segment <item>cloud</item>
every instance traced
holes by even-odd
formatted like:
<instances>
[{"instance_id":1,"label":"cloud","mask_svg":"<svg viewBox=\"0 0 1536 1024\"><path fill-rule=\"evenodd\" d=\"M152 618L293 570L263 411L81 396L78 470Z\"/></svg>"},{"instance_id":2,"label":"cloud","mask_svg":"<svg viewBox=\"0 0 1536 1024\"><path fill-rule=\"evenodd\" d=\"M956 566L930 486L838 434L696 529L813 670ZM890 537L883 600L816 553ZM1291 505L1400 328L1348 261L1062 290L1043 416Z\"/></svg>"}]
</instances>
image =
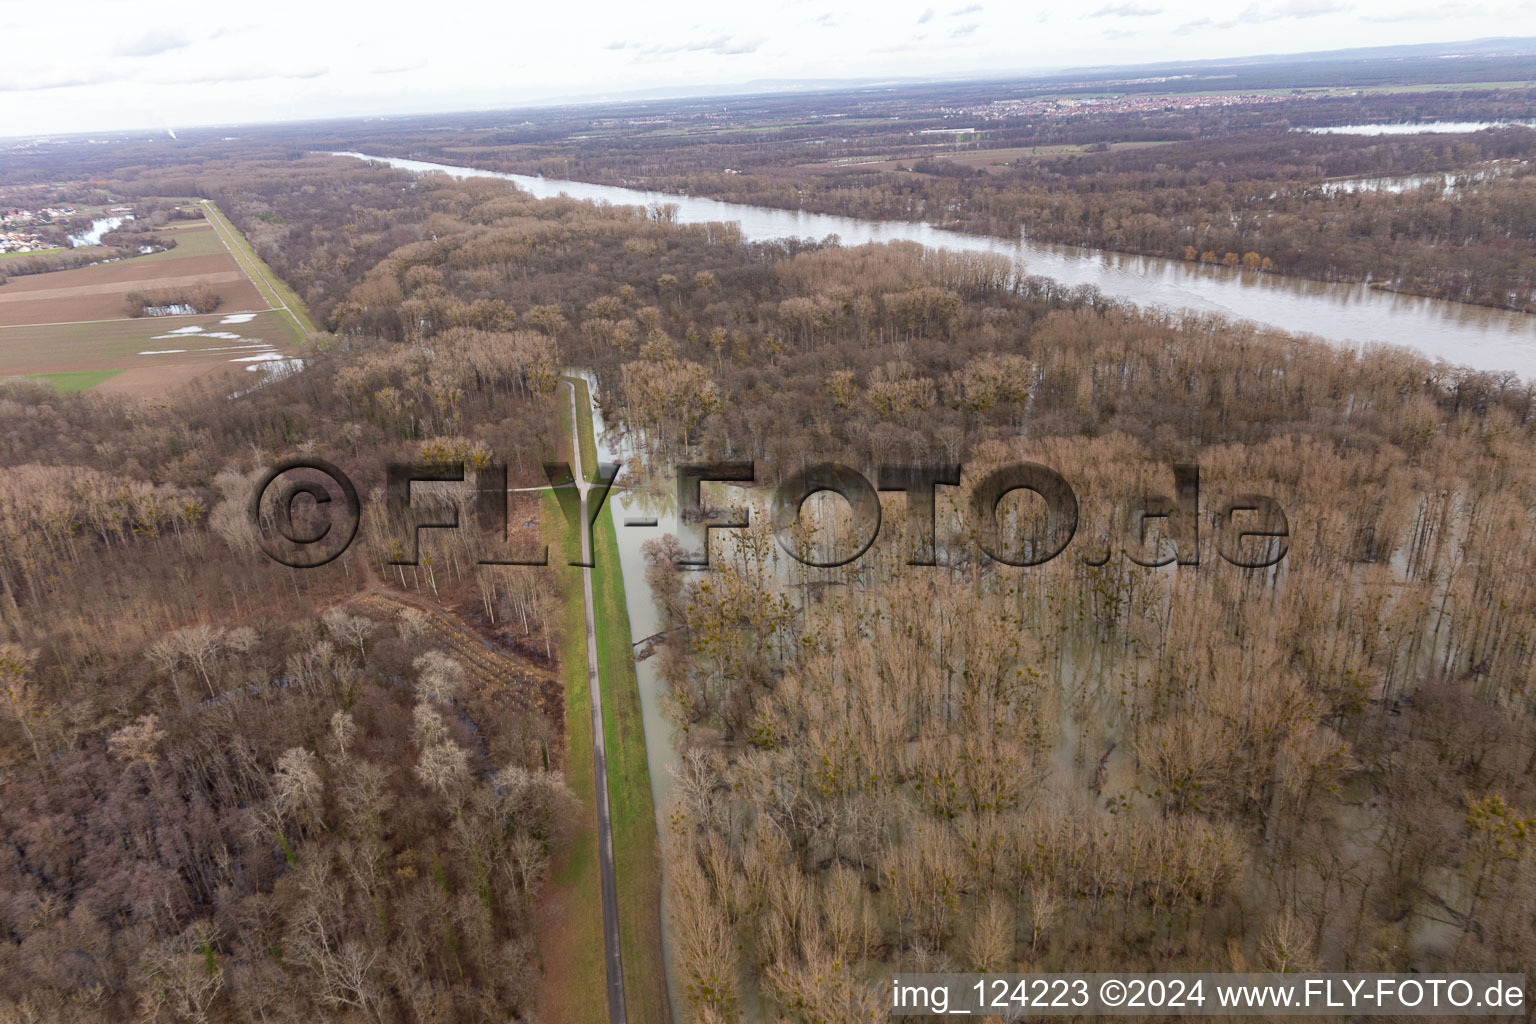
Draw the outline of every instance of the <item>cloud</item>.
<instances>
[{"instance_id":1,"label":"cloud","mask_svg":"<svg viewBox=\"0 0 1536 1024\"><path fill-rule=\"evenodd\" d=\"M958 17L979 12L983 10L983 6L978 3L974 3L967 6L950 11L948 17Z\"/></svg>"},{"instance_id":2,"label":"cloud","mask_svg":"<svg viewBox=\"0 0 1536 1024\"><path fill-rule=\"evenodd\" d=\"M1262 2L1251 3L1238 17L1238 22L1257 23L1290 19L1302 19L1328 15L1348 10L1349 4L1340 0L1289 0L1279 4Z\"/></svg>"},{"instance_id":3,"label":"cloud","mask_svg":"<svg viewBox=\"0 0 1536 1024\"><path fill-rule=\"evenodd\" d=\"M958 38L971 35L981 26L977 23L971 23L956 28L949 33L950 38Z\"/></svg>"},{"instance_id":4,"label":"cloud","mask_svg":"<svg viewBox=\"0 0 1536 1024\"><path fill-rule=\"evenodd\" d=\"M157 84L174 85L205 85L239 83L269 80L307 80L321 77L329 73L329 68L315 67L281 70L263 66L249 66L242 68L216 71L204 74L161 79L156 80Z\"/></svg>"},{"instance_id":5,"label":"cloud","mask_svg":"<svg viewBox=\"0 0 1536 1024\"><path fill-rule=\"evenodd\" d=\"M224 25L216 28L208 34L208 39L212 40L221 38L230 35L236 35L252 31L260 26L253 24L243 24L241 25Z\"/></svg>"},{"instance_id":6,"label":"cloud","mask_svg":"<svg viewBox=\"0 0 1536 1024\"><path fill-rule=\"evenodd\" d=\"M1381 23L1442 20L1450 18L1463 17L1470 13L1466 4L1452 2L1448 2L1436 7L1428 8L1401 9L1378 14L1365 15L1362 20Z\"/></svg>"},{"instance_id":7,"label":"cloud","mask_svg":"<svg viewBox=\"0 0 1536 1024\"><path fill-rule=\"evenodd\" d=\"M136 57L151 57L187 47L191 44L191 40L184 32L156 29L136 38L119 43L112 51L115 56Z\"/></svg>"},{"instance_id":8,"label":"cloud","mask_svg":"<svg viewBox=\"0 0 1536 1024\"><path fill-rule=\"evenodd\" d=\"M871 49L867 51L872 54L893 54L915 52L932 52L959 49L965 44L957 42L941 42L929 41L925 34L910 42Z\"/></svg>"},{"instance_id":9,"label":"cloud","mask_svg":"<svg viewBox=\"0 0 1536 1024\"><path fill-rule=\"evenodd\" d=\"M744 37L736 37L726 40L717 41L704 48L708 52L726 55L734 55L752 53L761 47L765 41L765 37L757 34Z\"/></svg>"},{"instance_id":10,"label":"cloud","mask_svg":"<svg viewBox=\"0 0 1536 1024\"><path fill-rule=\"evenodd\" d=\"M374 75L390 75L419 70L427 66L428 62L426 58L419 58L415 60L372 68L370 73Z\"/></svg>"},{"instance_id":11,"label":"cloud","mask_svg":"<svg viewBox=\"0 0 1536 1024\"><path fill-rule=\"evenodd\" d=\"M1216 24L1212 19L1207 17L1183 23L1174 30L1174 35L1185 35L1197 29L1210 27Z\"/></svg>"},{"instance_id":12,"label":"cloud","mask_svg":"<svg viewBox=\"0 0 1536 1024\"><path fill-rule=\"evenodd\" d=\"M0 93L42 91L92 86L125 79L126 75L113 75L102 72L79 74L50 77L43 73L31 74L24 73L0 79Z\"/></svg>"},{"instance_id":13,"label":"cloud","mask_svg":"<svg viewBox=\"0 0 1536 1024\"><path fill-rule=\"evenodd\" d=\"M642 51L642 56L652 58L681 53L710 53L718 55L736 55L752 53L761 47L766 40L762 35L753 34L746 36L721 36L708 39L696 40L668 46L655 46Z\"/></svg>"},{"instance_id":14,"label":"cloud","mask_svg":"<svg viewBox=\"0 0 1536 1024\"><path fill-rule=\"evenodd\" d=\"M621 50L635 47L637 45L623 41L615 41L605 45L604 49L612 51Z\"/></svg>"},{"instance_id":15,"label":"cloud","mask_svg":"<svg viewBox=\"0 0 1536 1024\"><path fill-rule=\"evenodd\" d=\"M1144 17L1155 16L1163 13L1163 8L1146 6L1133 2L1122 2L1124 3L1106 5L1085 17L1092 18L1117 17Z\"/></svg>"},{"instance_id":16,"label":"cloud","mask_svg":"<svg viewBox=\"0 0 1536 1024\"><path fill-rule=\"evenodd\" d=\"M923 12L917 20L917 24L924 24L931 20L935 14L934 8L930 7Z\"/></svg>"}]
</instances>

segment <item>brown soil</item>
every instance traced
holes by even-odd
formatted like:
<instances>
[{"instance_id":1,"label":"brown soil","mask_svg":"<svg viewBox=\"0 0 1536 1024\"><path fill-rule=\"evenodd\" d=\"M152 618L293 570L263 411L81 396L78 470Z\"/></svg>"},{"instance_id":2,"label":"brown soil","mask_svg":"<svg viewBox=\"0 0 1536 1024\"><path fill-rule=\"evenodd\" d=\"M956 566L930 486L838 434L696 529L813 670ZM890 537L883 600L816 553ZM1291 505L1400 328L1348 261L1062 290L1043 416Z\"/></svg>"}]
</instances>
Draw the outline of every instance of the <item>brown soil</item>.
<instances>
[{"instance_id":1,"label":"brown soil","mask_svg":"<svg viewBox=\"0 0 1536 1024\"><path fill-rule=\"evenodd\" d=\"M131 291L151 291L206 283L215 286L223 300L220 313L265 309L267 304L228 253L137 263L131 261L13 278L0 288L0 326L117 319L124 316L124 297Z\"/></svg>"},{"instance_id":2,"label":"brown soil","mask_svg":"<svg viewBox=\"0 0 1536 1024\"><path fill-rule=\"evenodd\" d=\"M118 394L138 398L162 397L168 392L209 374L214 368L215 361L210 357L202 360L173 364L161 364L126 370L96 386L93 392Z\"/></svg>"}]
</instances>

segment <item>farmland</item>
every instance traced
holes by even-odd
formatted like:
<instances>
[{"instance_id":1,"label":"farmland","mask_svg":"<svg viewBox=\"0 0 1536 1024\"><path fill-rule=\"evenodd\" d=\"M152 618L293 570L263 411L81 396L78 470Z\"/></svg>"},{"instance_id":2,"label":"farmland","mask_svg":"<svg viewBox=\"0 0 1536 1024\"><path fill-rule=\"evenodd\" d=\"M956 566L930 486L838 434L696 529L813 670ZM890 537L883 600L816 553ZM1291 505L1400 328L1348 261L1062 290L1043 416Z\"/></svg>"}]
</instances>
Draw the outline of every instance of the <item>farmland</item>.
<instances>
[{"instance_id":1,"label":"farmland","mask_svg":"<svg viewBox=\"0 0 1536 1024\"><path fill-rule=\"evenodd\" d=\"M915 163L927 160L941 160L976 169L1003 169L1023 161L1040 160L1080 155L1090 150L1085 145L1065 144L992 148L975 148L975 142L968 141L963 143L933 145L928 151L898 159L881 160L843 159L799 165L807 169L825 169L831 167L856 168L866 171L910 171ZM1098 151L1108 152L1172 144L1166 141L1140 141L1101 143Z\"/></svg>"},{"instance_id":2,"label":"farmland","mask_svg":"<svg viewBox=\"0 0 1536 1024\"><path fill-rule=\"evenodd\" d=\"M190 222L183 225L164 229L161 233L176 240L177 244L175 248L137 257L130 261L134 265L175 260L197 256L225 254L227 250L216 231L208 223Z\"/></svg>"},{"instance_id":3,"label":"farmland","mask_svg":"<svg viewBox=\"0 0 1536 1024\"><path fill-rule=\"evenodd\" d=\"M276 312L266 311L253 314L216 314L56 324L0 326L0 376L70 375L75 382L87 379L73 374L106 373L97 384L102 390L146 395L224 368L259 366L261 362L274 361L280 350L289 347L290 330ZM69 390L84 390L77 384Z\"/></svg>"},{"instance_id":4,"label":"farmland","mask_svg":"<svg viewBox=\"0 0 1536 1024\"><path fill-rule=\"evenodd\" d=\"M248 312L267 308L257 290L227 252L141 262L137 259L15 278L0 289L0 326L112 319L123 317L127 294L137 291L171 289L207 284L216 289L222 300L219 311Z\"/></svg>"},{"instance_id":5,"label":"farmland","mask_svg":"<svg viewBox=\"0 0 1536 1024\"><path fill-rule=\"evenodd\" d=\"M177 242L173 248L119 261L12 278L0 288L0 377L31 376L64 392L91 389L139 395L151 394L218 370L242 366L254 370L275 361L305 336L308 315L296 298L274 292L270 274L226 222L193 221L167 226L163 233ZM219 299L215 313L136 317L127 315L132 294L170 294L195 288L212 289Z\"/></svg>"},{"instance_id":6,"label":"farmland","mask_svg":"<svg viewBox=\"0 0 1536 1024\"><path fill-rule=\"evenodd\" d=\"M96 387L122 372L118 370L100 370L98 371L76 371L31 375L31 379L47 384L59 392L65 394L88 390Z\"/></svg>"}]
</instances>

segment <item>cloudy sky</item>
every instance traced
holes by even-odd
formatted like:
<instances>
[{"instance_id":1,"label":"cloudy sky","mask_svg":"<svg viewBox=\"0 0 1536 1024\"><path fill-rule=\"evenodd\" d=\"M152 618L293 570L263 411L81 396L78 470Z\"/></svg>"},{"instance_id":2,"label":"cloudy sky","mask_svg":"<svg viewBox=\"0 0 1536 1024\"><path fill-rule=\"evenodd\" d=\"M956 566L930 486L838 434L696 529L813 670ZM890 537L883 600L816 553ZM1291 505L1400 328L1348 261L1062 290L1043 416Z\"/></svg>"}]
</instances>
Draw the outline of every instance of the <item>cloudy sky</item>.
<instances>
[{"instance_id":1,"label":"cloudy sky","mask_svg":"<svg viewBox=\"0 0 1536 1024\"><path fill-rule=\"evenodd\" d=\"M342 115L508 107L573 96L621 96L630 90L736 84L762 80L1039 72L1069 66L1231 56L1536 34L1536 0L1088 0L1073 4L1036 0L894 0L834 7L825 0L771 0L746 6L694 0L647 4L585 0L532 4L499 0L330 2L323 0L264 0L256 5L213 0L10 0L0 5L0 136L284 120Z\"/></svg>"}]
</instances>

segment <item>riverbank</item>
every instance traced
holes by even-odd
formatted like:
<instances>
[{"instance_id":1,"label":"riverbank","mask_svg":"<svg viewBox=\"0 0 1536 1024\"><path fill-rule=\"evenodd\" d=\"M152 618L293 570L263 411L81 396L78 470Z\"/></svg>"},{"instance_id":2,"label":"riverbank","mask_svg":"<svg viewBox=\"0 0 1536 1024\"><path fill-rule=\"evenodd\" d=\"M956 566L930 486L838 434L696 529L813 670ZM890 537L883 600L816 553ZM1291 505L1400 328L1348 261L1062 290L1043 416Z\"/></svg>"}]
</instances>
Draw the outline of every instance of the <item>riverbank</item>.
<instances>
[{"instance_id":1,"label":"riverbank","mask_svg":"<svg viewBox=\"0 0 1536 1024\"><path fill-rule=\"evenodd\" d=\"M1146 308L1160 308L1245 321L1319 339L1349 349L1372 343L1396 344L1449 363L1487 371L1511 371L1536 379L1536 320L1531 314L1438 299L1415 297L1374 289L1363 283L1331 283L1199 262L1115 253L1020 238L1009 239L951 231L921 222L879 221L673 195L342 151L333 155L367 160L418 173L441 172L460 178L487 177L509 181L538 199L566 195L573 199L640 207L670 206L669 219L681 224L735 224L745 243L789 239L834 240L845 246L909 241L934 250L1005 257L1028 273L1066 288L1094 287L1106 298Z\"/></svg>"},{"instance_id":2,"label":"riverbank","mask_svg":"<svg viewBox=\"0 0 1536 1024\"><path fill-rule=\"evenodd\" d=\"M1215 260L1187 258L1181 251L1152 248L1108 247L1057 237L1036 228L1036 239L1048 245L1079 248L1108 256L1133 257L1207 266L1220 265L1221 269L1233 271L1241 278L1255 279L1261 276L1298 282L1313 282L1326 285L1362 286L1376 291L1476 308L1523 314L1536 314L1536 305L1502 302L1492 299L1462 298L1441 294L1433 288L1373 280L1369 273L1332 273L1327 276L1265 266L1222 263L1223 259L1236 256L1240 261L1245 252L1215 252ZM1029 232L1029 224L1010 224L1010 231L990 230L958 217L928 221L914 215L903 219L908 224L930 224L941 230L983 238L1010 240L1019 232ZM772 194L759 200L765 205L790 212L802 210L829 216L843 216L832 202L818 202L814 194L808 198L801 196L797 206L774 202ZM657 190L681 199L688 195ZM716 193L700 193L714 199ZM736 202L730 199L719 199L724 202Z\"/></svg>"},{"instance_id":3,"label":"riverbank","mask_svg":"<svg viewBox=\"0 0 1536 1024\"><path fill-rule=\"evenodd\" d=\"M701 199L734 206L775 209L789 213L853 219L841 208L847 205L845 191L826 192L797 188L790 193L765 188L743 197L740 177L692 179L697 190L683 193L663 182L600 175L595 180L578 183L611 190L636 192L647 196L649 202L685 203ZM1045 245L1076 248L1104 255L1209 264L1202 258L1187 260L1182 242L1174 248L1107 246L1099 241L1070 237L1081 232L1052 231L1053 221L998 221L983 214L967 218L954 206L943 206L952 215L926 220L927 205L887 218L882 222L925 226L972 237L1009 241L1024 234ZM1383 267L1373 266L1349 273L1331 265L1327 273L1310 273L1295 267L1252 267L1222 263L1228 254L1224 247L1215 250L1216 263L1250 278L1261 274L1288 281L1363 287L1382 279ZM1386 290L1400 295L1500 311L1529 313L1533 310L1526 303L1506 303L1496 298L1482 298L1444 294L1432 287L1418 288L1403 281ZM1250 250L1268 245L1255 241L1231 255L1240 259ZM465 167L478 173L510 177L531 177L518 171L504 174ZM1316 182L1294 181L1285 183L1304 188ZM1450 170L1439 173L1453 178L1460 172Z\"/></svg>"}]
</instances>

